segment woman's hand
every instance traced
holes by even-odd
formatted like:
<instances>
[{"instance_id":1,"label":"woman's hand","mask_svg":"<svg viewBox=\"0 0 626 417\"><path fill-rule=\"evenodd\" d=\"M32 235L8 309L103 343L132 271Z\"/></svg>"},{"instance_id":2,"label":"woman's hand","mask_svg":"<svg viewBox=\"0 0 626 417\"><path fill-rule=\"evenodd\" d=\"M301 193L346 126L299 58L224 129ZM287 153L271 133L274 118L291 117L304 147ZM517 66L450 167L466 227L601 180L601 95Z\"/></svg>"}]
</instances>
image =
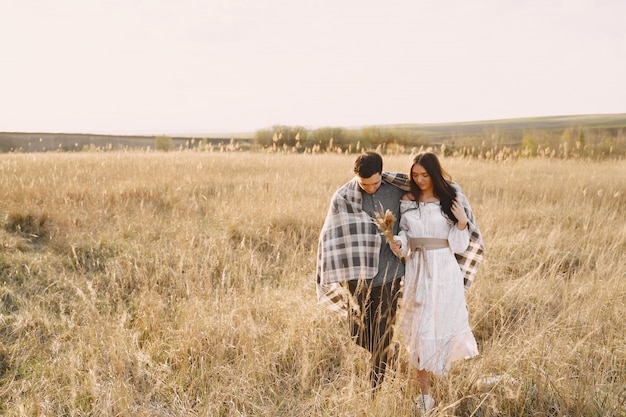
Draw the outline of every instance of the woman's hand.
<instances>
[{"instance_id":1,"label":"woman's hand","mask_svg":"<svg viewBox=\"0 0 626 417\"><path fill-rule=\"evenodd\" d=\"M394 242L389 242L390 247L392 251L397 257L401 258L402 256L401 250L402 246L402 242L397 240L392 241Z\"/></svg>"},{"instance_id":2,"label":"woman's hand","mask_svg":"<svg viewBox=\"0 0 626 417\"><path fill-rule=\"evenodd\" d=\"M461 230L465 229L468 223L468 218L466 213L461 203L458 199L453 200L451 210L454 215L458 220L457 227Z\"/></svg>"}]
</instances>

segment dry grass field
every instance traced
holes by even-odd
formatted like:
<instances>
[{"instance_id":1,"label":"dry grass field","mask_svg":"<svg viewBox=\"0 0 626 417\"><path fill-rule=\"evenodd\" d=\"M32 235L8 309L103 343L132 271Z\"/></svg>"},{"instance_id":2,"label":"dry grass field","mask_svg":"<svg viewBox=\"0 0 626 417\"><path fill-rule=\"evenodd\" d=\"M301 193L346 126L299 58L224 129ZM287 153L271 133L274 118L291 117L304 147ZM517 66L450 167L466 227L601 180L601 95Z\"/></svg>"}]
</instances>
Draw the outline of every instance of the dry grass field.
<instances>
[{"instance_id":1,"label":"dry grass field","mask_svg":"<svg viewBox=\"0 0 626 417\"><path fill-rule=\"evenodd\" d=\"M317 238L333 191L350 178L354 155L329 155L174 152L166 153L114 152L106 153L3 154L0 163L0 416L412 416L412 391L407 384L406 361L402 354L379 395L371 401L367 392L367 357L348 340L346 323L316 304L314 274ZM589 162L582 160L522 159L506 162L446 158L441 161L469 197L486 241L486 259L468 297L470 316L481 354L477 358L455 364L450 374L435 383L440 416L625 416L626 408L626 161ZM409 155L385 156L385 169L408 171ZM499 383L483 386L481 378L505 375Z\"/></svg>"}]
</instances>

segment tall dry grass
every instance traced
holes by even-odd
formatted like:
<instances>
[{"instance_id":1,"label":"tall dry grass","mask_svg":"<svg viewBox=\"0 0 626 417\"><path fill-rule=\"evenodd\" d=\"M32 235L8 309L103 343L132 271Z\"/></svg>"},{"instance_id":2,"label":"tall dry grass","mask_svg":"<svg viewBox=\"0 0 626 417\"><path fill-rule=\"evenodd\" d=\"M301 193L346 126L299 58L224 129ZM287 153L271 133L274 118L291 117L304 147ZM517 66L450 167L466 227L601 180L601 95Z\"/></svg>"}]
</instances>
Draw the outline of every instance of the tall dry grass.
<instances>
[{"instance_id":1,"label":"tall dry grass","mask_svg":"<svg viewBox=\"0 0 626 417\"><path fill-rule=\"evenodd\" d=\"M315 304L314 268L317 238L333 191L351 177L352 155L283 155L207 153L136 153L38 154L8 154L0 156L0 239L0 414L4 416L410 416L413 412L403 355L375 400L367 399L367 356L349 341L345 322ZM626 414L626 261L626 165L625 161L588 162L527 159L501 163L445 158L442 163L465 190L477 216L487 244L487 258L467 299L481 356L455 365L450 374L434 383L441 415L478 416L618 416ZM387 156L386 169L408 171L408 156ZM499 383L484 389L476 382L489 375L509 375Z\"/></svg>"}]
</instances>

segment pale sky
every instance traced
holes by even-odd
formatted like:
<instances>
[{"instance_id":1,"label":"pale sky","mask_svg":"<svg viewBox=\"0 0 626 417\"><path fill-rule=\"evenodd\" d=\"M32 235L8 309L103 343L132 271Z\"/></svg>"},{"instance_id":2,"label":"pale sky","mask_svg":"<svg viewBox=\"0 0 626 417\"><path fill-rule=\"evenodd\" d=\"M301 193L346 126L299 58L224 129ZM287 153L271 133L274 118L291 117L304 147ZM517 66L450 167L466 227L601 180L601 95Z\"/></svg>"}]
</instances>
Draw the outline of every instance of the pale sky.
<instances>
[{"instance_id":1,"label":"pale sky","mask_svg":"<svg viewBox=\"0 0 626 417\"><path fill-rule=\"evenodd\" d=\"M438 123L543 116L626 112L626 0L611 0L181 0L0 0L0 131L165 134L227 132L250 132L277 124L308 127L350 127L399 123Z\"/></svg>"}]
</instances>

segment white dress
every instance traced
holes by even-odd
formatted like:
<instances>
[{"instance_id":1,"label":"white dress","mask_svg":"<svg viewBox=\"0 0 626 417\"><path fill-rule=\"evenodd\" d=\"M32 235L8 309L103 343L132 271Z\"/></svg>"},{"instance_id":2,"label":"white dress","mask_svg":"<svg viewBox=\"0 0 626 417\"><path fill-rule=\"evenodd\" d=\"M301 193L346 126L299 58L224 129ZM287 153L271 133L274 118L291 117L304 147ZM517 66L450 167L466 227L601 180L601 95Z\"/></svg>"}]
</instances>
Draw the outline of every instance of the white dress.
<instances>
[{"instance_id":1,"label":"white dress","mask_svg":"<svg viewBox=\"0 0 626 417\"><path fill-rule=\"evenodd\" d=\"M443 216L439 203L420 203L402 200L401 207L400 234L397 238L402 241L402 247L406 254L408 247L408 238L422 237L448 239L449 248L426 250L427 265L419 265L421 257L417 252L407 258L403 293L402 310L399 333L400 339L407 349L411 366L432 372L439 377L449 372L451 362L460 359L470 358L478 355L477 345L469 324L462 273L453 253L465 252L469 244L469 229L460 230Z\"/></svg>"}]
</instances>

